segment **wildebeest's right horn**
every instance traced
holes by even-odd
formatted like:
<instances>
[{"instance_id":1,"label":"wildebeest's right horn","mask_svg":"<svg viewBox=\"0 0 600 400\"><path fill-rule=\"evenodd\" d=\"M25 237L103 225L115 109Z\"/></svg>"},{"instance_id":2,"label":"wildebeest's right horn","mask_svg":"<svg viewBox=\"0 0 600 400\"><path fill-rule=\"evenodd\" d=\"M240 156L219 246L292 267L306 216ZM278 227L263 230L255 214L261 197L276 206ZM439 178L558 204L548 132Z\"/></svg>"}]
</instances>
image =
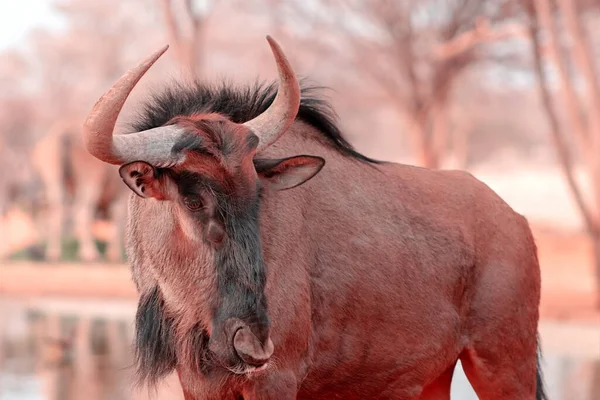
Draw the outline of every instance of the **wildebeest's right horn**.
<instances>
[{"instance_id":1,"label":"wildebeest's right horn","mask_svg":"<svg viewBox=\"0 0 600 400\"><path fill-rule=\"evenodd\" d=\"M184 132L175 125L160 127L141 132L117 135L113 135L117 118L127 98L137 83L148 70L170 46L166 45L148 57L135 67L124 74L96 103L88 115L83 127L83 141L88 152L97 158L107 163L119 165L134 161L145 161L156 166L169 166L178 162L174 158L180 155L171 153L172 146Z\"/></svg>"},{"instance_id":2,"label":"wildebeest's right horn","mask_svg":"<svg viewBox=\"0 0 600 400\"><path fill-rule=\"evenodd\" d=\"M276 61L279 74L279 85L277 94L272 104L262 114L243 124L259 137L259 143L257 151L263 150L272 144L293 124L299 109L301 93L299 84L295 74L290 64L279 45L269 36L266 36Z\"/></svg>"}]
</instances>

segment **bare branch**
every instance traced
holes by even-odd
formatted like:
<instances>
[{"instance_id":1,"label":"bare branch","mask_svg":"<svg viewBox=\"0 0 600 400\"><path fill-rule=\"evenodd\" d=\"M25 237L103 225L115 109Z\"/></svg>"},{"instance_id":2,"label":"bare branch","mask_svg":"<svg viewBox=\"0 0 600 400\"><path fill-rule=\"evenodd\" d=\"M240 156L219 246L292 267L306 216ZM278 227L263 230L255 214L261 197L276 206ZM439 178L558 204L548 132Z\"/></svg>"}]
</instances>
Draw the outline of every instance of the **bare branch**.
<instances>
[{"instance_id":1,"label":"bare branch","mask_svg":"<svg viewBox=\"0 0 600 400\"><path fill-rule=\"evenodd\" d=\"M174 14L172 9L171 0L159 0L161 4L162 11L166 27L167 27L167 33L169 40L174 44L179 43L180 35Z\"/></svg>"},{"instance_id":2,"label":"bare branch","mask_svg":"<svg viewBox=\"0 0 600 400\"><path fill-rule=\"evenodd\" d=\"M488 20L482 18L478 18L474 29L462 33L453 39L440 45L434 50L434 54L440 59L446 59L451 58L471 50L480 45L485 43L496 42L508 39L528 37L526 28L518 24L508 24L499 29L493 30Z\"/></svg>"},{"instance_id":3,"label":"bare branch","mask_svg":"<svg viewBox=\"0 0 600 400\"><path fill-rule=\"evenodd\" d=\"M484 0L453 0L445 3L448 15L442 16L431 14L431 18L416 18L423 14L432 12L434 2L412 1L374 0L368 2L355 0L320 0L315 7L308 7L302 2L279 2L280 8L285 4L286 10L294 10L289 15L298 23L314 32L316 27L327 35L313 35L307 46L349 59L362 73L371 79L394 101L396 110L408 123L417 156L429 166L437 165L438 152L433 148L444 142L442 129L437 129L437 135L431 132L436 120L443 121L444 110L433 111L433 107L447 107L453 83L464 70L482 57L474 51L476 44L518 35L511 26L494 32L484 21L496 21L500 12L497 7L487 7L490 3ZM436 52L436 43L454 42L453 54L440 58ZM475 24L477 28L471 36L458 34ZM487 18L476 24L474 19L479 15Z\"/></svg>"},{"instance_id":4,"label":"bare branch","mask_svg":"<svg viewBox=\"0 0 600 400\"><path fill-rule=\"evenodd\" d=\"M201 48L203 40L203 29L205 24L206 14L196 13L193 8L193 4L192 0L183 0L183 11L178 22L173 10L173 5L171 0L160 0L168 36L175 49L176 55L183 73L187 78L194 79L201 71L201 61L199 58L201 54ZM209 3L208 8L210 9L213 3ZM187 32L184 32L185 28L189 28Z\"/></svg>"}]
</instances>

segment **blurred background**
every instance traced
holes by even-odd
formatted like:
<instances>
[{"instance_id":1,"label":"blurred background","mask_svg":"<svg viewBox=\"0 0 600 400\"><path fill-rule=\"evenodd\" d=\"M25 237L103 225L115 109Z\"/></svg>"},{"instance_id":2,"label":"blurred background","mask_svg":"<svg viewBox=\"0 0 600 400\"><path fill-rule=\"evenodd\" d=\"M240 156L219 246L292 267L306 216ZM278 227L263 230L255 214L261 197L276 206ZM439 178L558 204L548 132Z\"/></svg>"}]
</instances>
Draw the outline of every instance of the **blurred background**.
<instances>
[{"instance_id":1,"label":"blurred background","mask_svg":"<svg viewBox=\"0 0 600 400\"><path fill-rule=\"evenodd\" d=\"M125 125L148 92L177 80L200 79L208 82L223 79L239 82L276 79L276 71L264 36L270 33L282 45L298 74L328 88L324 92L337 110L344 133L359 151L375 158L435 168L469 170L530 220L539 249L543 277L540 331L544 353L543 368L551 400L600 400L600 85L598 75L600 61L600 0L287 0L22 0L0 3L0 305L0 400L33 399L147 399L149 391L132 387L131 344L136 295L124 258L122 245L127 191L114 169L91 158L80 144L80 125L94 102L123 72L166 42L172 47L134 90L119 121ZM454 378L453 399L477 399L459 368ZM154 392L154 398L182 399L176 381L171 377Z\"/></svg>"}]
</instances>

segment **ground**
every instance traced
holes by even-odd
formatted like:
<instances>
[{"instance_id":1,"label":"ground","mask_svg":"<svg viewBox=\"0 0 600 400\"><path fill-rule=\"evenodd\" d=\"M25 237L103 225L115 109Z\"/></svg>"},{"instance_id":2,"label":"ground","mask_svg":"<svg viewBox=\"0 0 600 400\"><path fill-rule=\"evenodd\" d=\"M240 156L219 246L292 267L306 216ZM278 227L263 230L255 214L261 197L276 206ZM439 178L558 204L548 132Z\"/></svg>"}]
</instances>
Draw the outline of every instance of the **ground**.
<instances>
[{"instance_id":1,"label":"ground","mask_svg":"<svg viewBox=\"0 0 600 400\"><path fill-rule=\"evenodd\" d=\"M549 319L573 319L600 323L600 312L596 306L596 297L595 276L593 264L591 243L588 237L582 233L567 233L534 226L534 235L536 239L542 272L542 298L540 310L542 318Z\"/></svg>"}]
</instances>

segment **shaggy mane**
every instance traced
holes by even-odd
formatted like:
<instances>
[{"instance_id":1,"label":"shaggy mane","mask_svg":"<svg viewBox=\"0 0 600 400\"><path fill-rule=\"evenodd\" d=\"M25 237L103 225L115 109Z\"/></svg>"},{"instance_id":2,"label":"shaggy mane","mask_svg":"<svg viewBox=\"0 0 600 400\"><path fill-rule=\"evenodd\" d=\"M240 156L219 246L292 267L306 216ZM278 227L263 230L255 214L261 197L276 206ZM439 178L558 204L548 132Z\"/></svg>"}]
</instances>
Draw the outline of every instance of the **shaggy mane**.
<instances>
[{"instance_id":1,"label":"shaggy mane","mask_svg":"<svg viewBox=\"0 0 600 400\"><path fill-rule=\"evenodd\" d=\"M277 83L266 84L258 83L248 86L236 87L228 83L222 83L217 86L209 86L199 82L191 85L175 84L154 96L146 103L133 126L135 131L150 129L163 125L175 116L202 113L218 113L226 116L236 123L242 123L250 120L262 113L272 104L277 92ZM335 122L336 115L331 105L325 100L316 95L317 91L323 88L301 84L301 101L297 119L302 121L317 129L330 144L341 153L352 158L369 163L380 163L375 160L361 154L345 139Z\"/></svg>"}]
</instances>

